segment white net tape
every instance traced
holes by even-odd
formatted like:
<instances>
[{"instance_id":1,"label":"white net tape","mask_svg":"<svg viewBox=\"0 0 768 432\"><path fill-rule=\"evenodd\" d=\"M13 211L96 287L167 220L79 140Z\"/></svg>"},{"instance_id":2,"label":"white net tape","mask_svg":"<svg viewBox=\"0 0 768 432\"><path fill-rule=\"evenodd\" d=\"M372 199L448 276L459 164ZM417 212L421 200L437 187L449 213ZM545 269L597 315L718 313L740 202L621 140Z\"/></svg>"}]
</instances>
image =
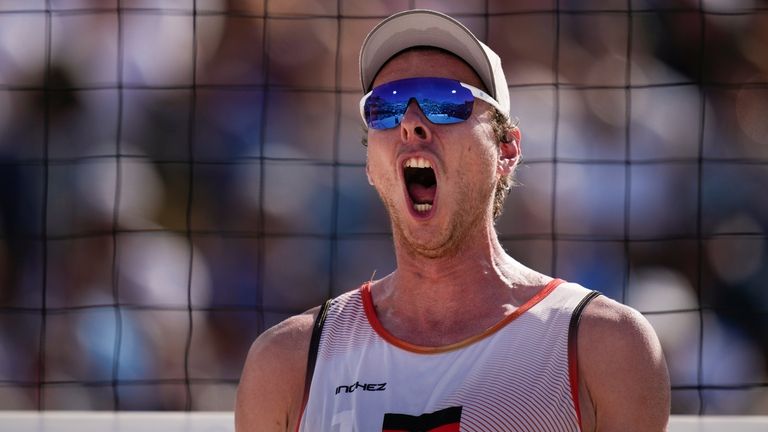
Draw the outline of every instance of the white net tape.
<instances>
[{"instance_id":1,"label":"white net tape","mask_svg":"<svg viewBox=\"0 0 768 432\"><path fill-rule=\"evenodd\" d=\"M0 430L18 432L154 432L158 431L169 432L234 432L234 423L233 414L229 412L173 412L169 413L151 412L89 412L85 411L55 412L8 411L0 413ZM768 432L768 416L672 416L668 432Z\"/></svg>"}]
</instances>

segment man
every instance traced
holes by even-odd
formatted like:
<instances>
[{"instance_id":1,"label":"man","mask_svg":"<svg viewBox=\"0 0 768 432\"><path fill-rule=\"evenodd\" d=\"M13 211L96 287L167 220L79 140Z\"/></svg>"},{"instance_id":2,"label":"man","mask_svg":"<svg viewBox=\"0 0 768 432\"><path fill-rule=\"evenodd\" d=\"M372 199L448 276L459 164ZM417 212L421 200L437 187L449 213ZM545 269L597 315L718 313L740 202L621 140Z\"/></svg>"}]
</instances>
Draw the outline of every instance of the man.
<instances>
[{"instance_id":1,"label":"man","mask_svg":"<svg viewBox=\"0 0 768 432\"><path fill-rule=\"evenodd\" d=\"M269 329L256 340L248 356L237 396L236 431L499 431L660 431L666 428L669 411L669 380L661 348L651 327L638 312L579 286L549 277L523 266L503 251L493 226L520 155L520 131L508 121L509 95L499 57L454 19L432 11L407 11L385 19L368 35L361 50L360 65L364 93L360 111L368 127L367 175L390 213L398 269L392 273Z\"/></svg>"}]
</instances>

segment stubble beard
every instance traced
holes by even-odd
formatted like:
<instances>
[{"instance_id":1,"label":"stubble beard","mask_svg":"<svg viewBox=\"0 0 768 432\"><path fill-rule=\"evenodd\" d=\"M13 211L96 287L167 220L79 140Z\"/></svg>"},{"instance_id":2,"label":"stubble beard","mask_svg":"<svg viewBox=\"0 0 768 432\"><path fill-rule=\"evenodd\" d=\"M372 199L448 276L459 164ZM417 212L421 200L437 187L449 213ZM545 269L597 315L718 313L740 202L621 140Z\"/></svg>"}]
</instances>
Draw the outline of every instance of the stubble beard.
<instances>
[{"instance_id":1,"label":"stubble beard","mask_svg":"<svg viewBox=\"0 0 768 432\"><path fill-rule=\"evenodd\" d=\"M417 238L409 231L403 218L411 217L408 215L403 216L392 201L379 191L379 195L387 210L390 218L395 244L403 247L406 254L432 259L449 257L457 255L461 250L469 237L472 230L481 226L484 212L480 210L481 206L471 205L458 205L449 221L448 227L440 232L437 237L425 241ZM463 187L459 196L467 198L473 196Z\"/></svg>"}]
</instances>

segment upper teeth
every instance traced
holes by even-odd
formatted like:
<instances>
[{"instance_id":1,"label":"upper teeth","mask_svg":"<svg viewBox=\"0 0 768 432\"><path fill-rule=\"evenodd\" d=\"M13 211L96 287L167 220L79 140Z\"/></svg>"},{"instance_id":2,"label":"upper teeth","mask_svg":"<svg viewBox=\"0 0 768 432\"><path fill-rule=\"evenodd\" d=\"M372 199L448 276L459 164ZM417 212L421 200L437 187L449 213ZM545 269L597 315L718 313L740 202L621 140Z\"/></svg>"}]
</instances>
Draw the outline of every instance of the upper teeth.
<instances>
[{"instance_id":1,"label":"upper teeth","mask_svg":"<svg viewBox=\"0 0 768 432\"><path fill-rule=\"evenodd\" d=\"M405 167L414 168L431 168L431 163L427 160L423 158L419 157L413 157L405 160L404 165Z\"/></svg>"}]
</instances>

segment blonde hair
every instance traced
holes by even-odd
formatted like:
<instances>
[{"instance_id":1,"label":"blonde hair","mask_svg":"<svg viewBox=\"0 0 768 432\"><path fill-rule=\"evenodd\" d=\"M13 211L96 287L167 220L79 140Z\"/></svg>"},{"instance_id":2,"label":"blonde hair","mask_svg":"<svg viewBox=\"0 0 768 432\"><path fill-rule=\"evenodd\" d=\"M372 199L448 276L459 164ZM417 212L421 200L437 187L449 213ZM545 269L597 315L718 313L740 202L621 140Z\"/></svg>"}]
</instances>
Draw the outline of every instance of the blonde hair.
<instances>
[{"instance_id":1,"label":"blonde hair","mask_svg":"<svg viewBox=\"0 0 768 432\"><path fill-rule=\"evenodd\" d=\"M495 136L498 142L507 142L507 135L519 127L519 121L516 117L514 120L494 107L491 121L491 125ZM496 185L493 202L493 219L496 220L502 214L504 203L512 186L518 185L514 179L514 172L500 177Z\"/></svg>"}]
</instances>

